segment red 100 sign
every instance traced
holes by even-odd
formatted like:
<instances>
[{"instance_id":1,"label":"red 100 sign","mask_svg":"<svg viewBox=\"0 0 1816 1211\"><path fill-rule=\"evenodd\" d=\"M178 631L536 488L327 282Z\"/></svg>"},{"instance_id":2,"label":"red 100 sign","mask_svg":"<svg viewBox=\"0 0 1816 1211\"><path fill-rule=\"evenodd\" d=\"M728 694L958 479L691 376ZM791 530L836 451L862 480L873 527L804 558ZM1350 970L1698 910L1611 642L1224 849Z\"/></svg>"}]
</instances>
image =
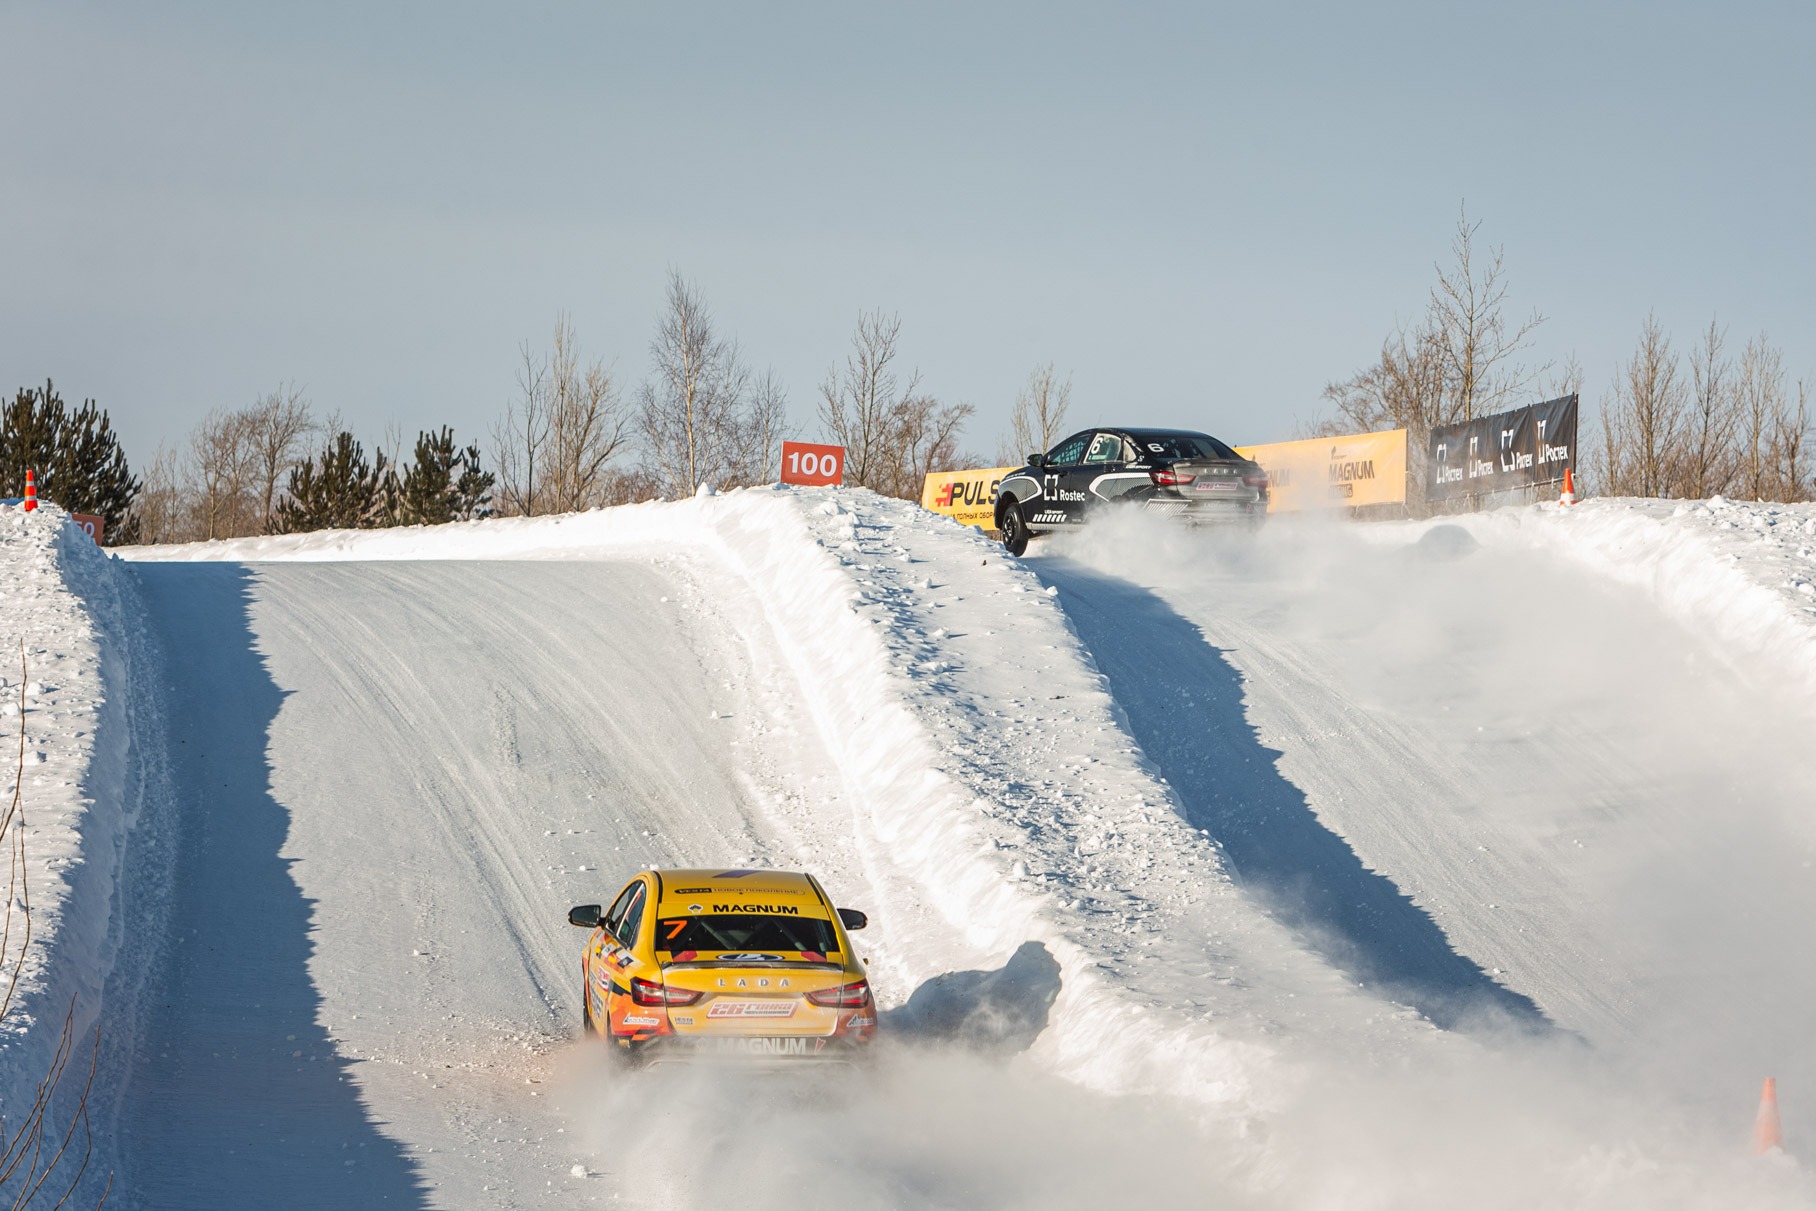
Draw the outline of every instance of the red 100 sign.
<instances>
[{"instance_id":1,"label":"red 100 sign","mask_svg":"<svg viewBox=\"0 0 1816 1211\"><path fill-rule=\"evenodd\" d=\"M836 486L841 484L845 452L844 447L784 441L782 449L781 483L811 486Z\"/></svg>"}]
</instances>

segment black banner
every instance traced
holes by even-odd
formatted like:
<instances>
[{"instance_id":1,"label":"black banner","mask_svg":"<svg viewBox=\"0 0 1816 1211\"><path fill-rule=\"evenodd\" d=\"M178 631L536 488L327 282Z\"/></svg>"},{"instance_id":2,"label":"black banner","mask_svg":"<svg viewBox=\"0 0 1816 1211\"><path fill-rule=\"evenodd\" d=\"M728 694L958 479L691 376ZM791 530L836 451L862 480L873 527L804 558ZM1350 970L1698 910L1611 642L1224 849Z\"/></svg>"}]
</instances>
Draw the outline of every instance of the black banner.
<instances>
[{"instance_id":1,"label":"black banner","mask_svg":"<svg viewBox=\"0 0 1816 1211\"><path fill-rule=\"evenodd\" d=\"M1435 500L1488 494L1561 481L1566 468L1573 468L1578 424L1578 395L1572 395L1460 424L1434 428L1429 435L1426 474L1426 499Z\"/></svg>"}]
</instances>

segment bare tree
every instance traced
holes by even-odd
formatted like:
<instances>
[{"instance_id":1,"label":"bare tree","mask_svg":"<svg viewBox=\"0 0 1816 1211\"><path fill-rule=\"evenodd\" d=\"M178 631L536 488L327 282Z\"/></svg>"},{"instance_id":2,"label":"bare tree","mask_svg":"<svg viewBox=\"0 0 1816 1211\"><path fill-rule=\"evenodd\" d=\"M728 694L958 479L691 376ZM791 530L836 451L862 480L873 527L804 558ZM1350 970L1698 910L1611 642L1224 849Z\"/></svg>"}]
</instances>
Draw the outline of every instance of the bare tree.
<instances>
[{"instance_id":1,"label":"bare tree","mask_svg":"<svg viewBox=\"0 0 1816 1211\"><path fill-rule=\"evenodd\" d=\"M192 494L186 489L188 477L185 452L160 446L142 474L140 491L133 508L140 521L140 542L148 545L189 541L196 536L197 512Z\"/></svg>"},{"instance_id":2,"label":"bare tree","mask_svg":"<svg viewBox=\"0 0 1816 1211\"><path fill-rule=\"evenodd\" d=\"M786 390L773 370L767 370L752 381L730 453L728 471L733 481L748 484L774 482L780 475L780 446L787 434L786 409Z\"/></svg>"},{"instance_id":3,"label":"bare tree","mask_svg":"<svg viewBox=\"0 0 1816 1211\"><path fill-rule=\"evenodd\" d=\"M1462 208L1451 247L1454 260L1450 268L1438 267L1438 283L1432 292L1428 318L1443 356L1446 384L1455 419L1466 421L1510 407L1514 396L1530 383L1534 373L1517 366L1512 357L1529 346L1531 333L1545 321L1537 311L1511 330L1503 315L1506 293L1503 249L1491 249L1485 266L1478 265L1473 243L1481 221L1471 223Z\"/></svg>"},{"instance_id":4,"label":"bare tree","mask_svg":"<svg viewBox=\"0 0 1816 1211\"><path fill-rule=\"evenodd\" d=\"M1069 376L1062 381L1056 374L1054 364L1050 362L1032 371L1027 384L1019 394L1012 409L1010 449L1002 452L1004 465L1019 464L1032 452L1044 452L1051 448L1063 434L1062 430L1071 400L1072 384Z\"/></svg>"},{"instance_id":5,"label":"bare tree","mask_svg":"<svg viewBox=\"0 0 1816 1211\"><path fill-rule=\"evenodd\" d=\"M895 454L879 468L875 483L867 485L884 494L912 500L920 500L926 475L938 470L957 470L962 459L957 446L957 437L964 423L975 412L971 404L942 404L931 395L913 394L901 399L891 413L889 430L894 436L891 444Z\"/></svg>"},{"instance_id":6,"label":"bare tree","mask_svg":"<svg viewBox=\"0 0 1816 1211\"><path fill-rule=\"evenodd\" d=\"M594 360L583 367L572 322L564 315L558 318L547 380L549 401L544 480L549 511L566 512L594 507L601 503L601 487L607 466L625 444L627 424L612 375L602 362Z\"/></svg>"},{"instance_id":7,"label":"bare tree","mask_svg":"<svg viewBox=\"0 0 1816 1211\"><path fill-rule=\"evenodd\" d=\"M550 353L534 354L527 342L521 348L517 396L507 404L506 412L491 432L497 455L497 507L507 516L576 511L606 503L610 465L626 445L629 425L612 372L600 360L584 361L575 327L565 313L557 316Z\"/></svg>"},{"instance_id":8,"label":"bare tree","mask_svg":"<svg viewBox=\"0 0 1816 1211\"><path fill-rule=\"evenodd\" d=\"M742 364L736 344L717 337L710 312L700 294L676 271L670 270L665 310L651 347L655 375L639 392L641 432L650 469L666 494L691 496L702 484L722 482L761 457L750 448L761 430L767 438L767 423L753 423L750 402L760 397L766 406L780 403L780 396L753 393L750 373Z\"/></svg>"},{"instance_id":9,"label":"bare tree","mask_svg":"<svg viewBox=\"0 0 1816 1211\"><path fill-rule=\"evenodd\" d=\"M828 434L846 449L845 474L847 481L862 486L874 486L891 456L889 423L891 413L904 397L916 394L919 384L919 371L911 373L906 388L900 387L894 367L901 326L899 316L885 316L879 311L860 315L843 373L834 365L821 386L820 419Z\"/></svg>"},{"instance_id":10,"label":"bare tree","mask_svg":"<svg viewBox=\"0 0 1816 1211\"><path fill-rule=\"evenodd\" d=\"M1409 443L1422 451L1426 434L1434 427L1455 421L1445 387L1445 356L1438 333L1428 323L1409 330L1403 327L1384 340L1378 361L1347 380L1326 386L1322 396L1337 411L1337 423L1319 427L1324 432L1403 428L1409 430Z\"/></svg>"},{"instance_id":11,"label":"bare tree","mask_svg":"<svg viewBox=\"0 0 1816 1211\"><path fill-rule=\"evenodd\" d=\"M1807 381L1799 380L1796 391L1797 399L1794 408L1787 403L1774 415L1769 448L1770 460L1774 472L1771 499L1789 502L1811 500L1813 488L1809 450L1810 426L1810 389Z\"/></svg>"},{"instance_id":12,"label":"bare tree","mask_svg":"<svg viewBox=\"0 0 1816 1211\"><path fill-rule=\"evenodd\" d=\"M1544 317L1535 312L1523 322L1511 326L1504 314L1507 292L1503 251L1491 249L1485 263L1475 244L1480 226L1461 209L1451 246L1452 264L1435 266L1438 278L1419 322L1401 326L1384 340L1377 361L1348 379L1329 384L1322 395L1336 416L1311 428L1317 434L1392 428L1408 429L1411 482L1424 482L1415 465L1422 459L1428 434L1435 427L1462 422L1511 407L1535 380L1550 373L1550 365L1529 369L1517 360Z\"/></svg>"},{"instance_id":13,"label":"bare tree","mask_svg":"<svg viewBox=\"0 0 1816 1211\"><path fill-rule=\"evenodd\" d=\"M1666 495L1673 487L1672 467L1681 464L1682 446L1687 436L1685 387L1679 376L1678 358L1655 316L1647 316L1638 346L1613 387L1612 397L1603 407L1605 490L1616 494L1655 497Z\"/></svg>"},{"instance_id":14,"label":"bare tree","mask_svg":"<svg viewBox=\"0 0 1816 1211\"><path fill-rule=\"evenodd\" d=\"M256 532L254 521L260 508L256 495L257 470L252 424L248 411L222 410L210 413L190 435L190 451L200 491L201 522L199 538L210 539L239 536Z\"/></svg>"},{"instance_id":15,"label":"bare tree","mask_svg":"<svg viewBox=\"0 0 1816 1211\"><path fill-rule=\"evenodd\" d=\"M506 412L491 432L497 455L497 501L501 515L533 515L537 512L539 483L538 476L550 426L550 373L547 359L534 356L527 341L520 348L517 397L507 403Z\"/></svg>"},{"instance_id":16,"label":"bare tree","mask_svg":"<svg viewBox=\"0 0 1816 1211\"><path fill-rule=\"evenodd\" d=\"M974 410L970 404L944 404L919 389L920 375L911 371L904 386L894 371L901 320L878 312L860 315L843 372L833 366L821 388L820 418L828 433L846 449L845 482L906 499L919 499L924 475L933 470L949 468L958 458L955 438Z\"/></svg>"},{"instance_id":17,"label":"bare tree","mask_svg":"<svg viewBox=\"0 0 1816 1211\"><path fill-rule=\"evenodd\" d=\"M281 385L247 410L247 438L250 444L260 505L259 516L261 528L270 532L279 500L280 486L305 454L308 437L315 427L308 403L294 385Z\"/></svg>"},{"instance_id":18,"label":"bare tree","mask_svg":"<svg viewBox=\"0 0 1816 1211\"><path fill-rule=\"evenodd\" d=\"M1735 489L1744 499L1763 500L1773 496L1777 478L1774 467L1773 440L1779 418L1786 410L1785 376L1781 352L1762 334L1749 342L1743 352L1736 382L1737 473Z\"/></svg>"},{"instance_id":19,"label":"bare tree","mask_svg":"<svg viewBox=\"0 0 1816 1211\"><path fill-rule=\"evenodd\" d=\"M1681 445L1671 479L1671 495L1697 500L1726 490L1733 474L1732 455L1737 416L1732 363L1724 357L1725 331L1713 318L1690 360L1691 388Z\"/></svg>"}]
</instances>

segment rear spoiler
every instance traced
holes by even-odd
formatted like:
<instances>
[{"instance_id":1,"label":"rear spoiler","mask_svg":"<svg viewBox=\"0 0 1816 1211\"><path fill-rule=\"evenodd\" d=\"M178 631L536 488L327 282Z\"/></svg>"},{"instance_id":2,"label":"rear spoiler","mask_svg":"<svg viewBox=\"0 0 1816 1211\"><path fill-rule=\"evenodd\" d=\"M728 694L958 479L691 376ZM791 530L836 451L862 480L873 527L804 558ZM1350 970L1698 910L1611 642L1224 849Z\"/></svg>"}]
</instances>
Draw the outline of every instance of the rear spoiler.
<instances>
[{"instance_id":1,"label":"rear spoiler","mask_svg":"<svg viewBox=\"0 0 1816 1211\"><path fill-rule=\"evenodd\" d=\"M798 960L738 961L713 959L715 960L691 960L683 962L659 961L659 965L665 969L687 969L748 968L758 967L769 969L809 970L842 972L846 969L842 963Z\"/></svg>"}]
</instances>

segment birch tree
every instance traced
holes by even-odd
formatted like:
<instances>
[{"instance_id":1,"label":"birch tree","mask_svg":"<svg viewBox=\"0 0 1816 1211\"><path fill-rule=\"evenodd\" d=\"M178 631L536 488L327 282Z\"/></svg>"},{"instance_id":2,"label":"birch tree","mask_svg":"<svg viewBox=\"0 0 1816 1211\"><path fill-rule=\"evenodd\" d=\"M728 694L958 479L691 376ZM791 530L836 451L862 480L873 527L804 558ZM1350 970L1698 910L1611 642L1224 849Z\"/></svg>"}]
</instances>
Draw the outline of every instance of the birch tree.
<instances>
[{"instance_id":1,"label":"birch tree","mask_svg":"<svg viewBox=\"0 0 1816 1211\"><path fill-rule=\"evenodd\" d=\"M702 485L761 478L768 466L768 442L779 441L785 418L785 398L772 374L754 382L735 344L718 336L704 298L676 271L670 270L664 311L651 344L652 376L639 391L639 421L648 468L663 492L676 496L693 495Z\"/></svg>"},{"instance_id":2,"label":"birch tree","mask_svg":"<svg viewBox=\"0 0 1816 1211\"><path fill-rule=\"evenodd\" d=\"M1012 410L1010 449L1002 453L1001 461L1008 465L1019 465L1031 453L1048 451L1061 435L1071 402L1072 384L1070 377L1059 379L1052 362L1032 370L1027 384L1018 395Z\"/></svg>"}]
</instances>

